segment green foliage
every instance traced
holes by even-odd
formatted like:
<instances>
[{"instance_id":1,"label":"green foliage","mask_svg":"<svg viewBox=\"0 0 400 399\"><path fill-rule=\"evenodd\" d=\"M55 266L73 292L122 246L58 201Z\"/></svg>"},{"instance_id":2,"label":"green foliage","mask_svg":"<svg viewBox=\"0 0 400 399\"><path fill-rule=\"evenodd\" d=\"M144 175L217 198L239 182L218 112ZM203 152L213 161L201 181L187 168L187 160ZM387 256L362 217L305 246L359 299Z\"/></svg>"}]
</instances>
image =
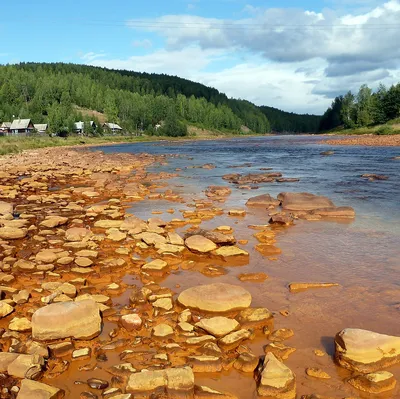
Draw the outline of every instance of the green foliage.
<instances>
[{"instance_id":1,"label":"green foliage","mask_svg":"<svg viewBox=\"0 0 400 399\"><path fill-rule=\"evenodd\" d=\"M171 137L182 137L187 136L188 133L186 124L178 120L175 114L171 113L166 119L163 125L157 132L159 135Z\"/></svg>"},{"instance_id":2,"label":"green foliage","mask_svg":"<svg viewBox=\"0 0 400 399\"><path fill-rule=\"evenodd\" d=\"M385 124L392 120L400 117L400 83L387 89L382 83L374 94L366 84L361 86L356 96L349 92L344 96L336 97L331 106L325 113L320 124L320 130L331 130L341 126L348 128L360 128ZM381 131L389 132L385 125ZM380 133L383 134L392 134L390 133Z\"/></svg>"},{"instance_id":3,"label":"green foliage","mask_svg":"<svg viewBox=\"0 0 400 399\"><path fill-rule=\"evenodd\" d=\"M267 118L271 125L271 130L274 132L297 133L313 133L318 131L321 120L321 116L305 114L303 115L282 111L273 107L261 106L260 108Z\"/></svg>"},{"instance_id":4,"label":"green foliage","mask_svg":"<svg viewBox=\"0 0 400 399\"><path fill-rule=\"evenodd\" d=\"M391 126L387 125L383 125L375 131L375 134L378 135L390 135L394 133L394 128Z\"/></svg>"},{"instance_id":5,"label":"green foliage","mask_svg":"<svg viewBox=\"0 0 400 399\"><path fill-rule=\"evenodd\" d=\"M4 120L12 120L12 115L29 117L36 123L49 123L50 132L56 133L71 125L68 115L76 121L83 119L72 111L74 105L104 113L109 122L119 123L127 132L144 131L166 119L171 110L179 120L195 124L199 123L210 129L226 129L232 131L239 131L242 125L248 126L253 132L266 133L270 131L268 119L258 107L246 101L232 99L212 88L180 78L164 75L144 74L127 71L117 71L89 66L57 63L50 64L23 63L16 65L0 66L0 114ZM90 130L88 134L99 134Z\"/></svg>"}]
</instances>

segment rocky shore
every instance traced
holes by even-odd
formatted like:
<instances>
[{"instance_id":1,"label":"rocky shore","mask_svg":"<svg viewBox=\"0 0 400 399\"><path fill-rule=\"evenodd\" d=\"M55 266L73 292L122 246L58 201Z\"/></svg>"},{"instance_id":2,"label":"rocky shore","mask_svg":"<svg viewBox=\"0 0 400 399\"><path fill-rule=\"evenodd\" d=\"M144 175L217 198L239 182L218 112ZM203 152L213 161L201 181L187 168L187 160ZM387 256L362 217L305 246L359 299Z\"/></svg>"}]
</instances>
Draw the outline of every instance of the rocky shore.
<instances>
[{"instance_id":1,"label":"rocky shore","mask_svg":"<svg viewBox=\"0 0 400 399\"><path fill-rule=\"evenodd\" d=\"M348 136L344 137L340 136L333 136L335 137L325 141L324 144L337 145L363 146L400 146L400 135L389 135L385 136L373 135L357 135L355 136Z\"/></svg>"},{"instance_id":2,"label":"rocky shore","mask_svg":"<svg viewBox=\"0 0 400 399\"><path fill-rule=\"evenodd\" d=\"M85 399L182 398L239 399L234 387L214 388L204 383L205 377L216 380L225 373L235 370L243 375L247 384L254 384L253 394L263 398L295 399L305 377L322 383L332 377L324 369L335 362L346 377L343 382L348 399L359 393L396 393L396 378L386 368L400 363L400 338L364 330L348 328L333 332L329 338L336 351L331 359L326 351L315 349L314 361L304 367L301 375L295 373L287 363L297 349L286 344L297 332L283 323L288 312L280 311L280 316L265 305L256 304L248 286L269 279L265 273L241 273L235 285L218 281L228 266L248 264L253 254L241 248L248 241L237 239L233 226L218 224L219 218L228 215L232 221L245 219L248 211L257 207L265 214L267 224L249 225L258 243L254 249L266 259L272 260L282 252L277 245L277 231L289 228L298 221L353 219L357 216L353 208L336 206L329 198L309 193L282 192L276 199L268 194L250 198L245 209L227 209L223 204L231 194L231 186L209 186L202 199L195 199L178 216L175 209L186 201L168 187L166 181L177 174L147 172L150 166L168 161L166 156L119 154L106 155L102 153L56 148L28 152L0 159L0 398L37 399L81 398ZM281 173L263 172L249 175L234 174L224 177L228 184L245 188L284 179ZM155 208L144 220L128 212L132 204L161 200L171 203L167 222ZM211 281L182 289L178 282L172 290L163 284L166 277L175 274L184 277L199 271ZM337 282L294 282L287 287L287 294L316 289L337 290ZM337 398L337 386L330 385L330 396L321 396L311 392L302 398L326 399ZM202 222L214 220L216 227L212 229L199 228ZM214 169L210 163L203 169Z\"/></svg>"}]
</instances>

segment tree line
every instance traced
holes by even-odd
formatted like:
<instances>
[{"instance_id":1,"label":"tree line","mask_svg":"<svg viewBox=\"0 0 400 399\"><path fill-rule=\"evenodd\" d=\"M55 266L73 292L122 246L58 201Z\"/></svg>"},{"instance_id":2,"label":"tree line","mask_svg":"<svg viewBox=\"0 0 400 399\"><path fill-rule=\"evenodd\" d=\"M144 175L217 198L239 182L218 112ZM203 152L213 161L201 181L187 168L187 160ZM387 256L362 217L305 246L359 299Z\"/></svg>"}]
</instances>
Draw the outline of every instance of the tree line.
<instances>
[{"instance_id":1,"label":"tree line","mask_svg":"<svg viewBox=\"0 0 400 399\"><path fill-rule=\"evenodd\" d=\"M168 125L172 127L172 122L180 122L177 131L184 132L181 125L189 123L205 128L234 131L251 131L256 133L281 132L315 132L314 121L318 116L289 114L275 109L271 112L266 112L266 107L259 107L247 101L239 99L231 99L217 90L204 85L174 76L114 70L92 66L58 63L23 63L15 65L0 66L0 121L10 121L12 117L29 118L36 123L48 123L50 132L71 131L74 122L88 119L77 110L76 106L104 113L108 121L118 123L128 132L140 130L156 134L155 127L159 122L168 120ZM271 126L269 118L273 121Z\"/></svg>"},{"instance_id":2,"label":"tree line","mask_svg":"<svg viewBox=\"0 0 400 399\"><path fill-rule=\"evenodd\" d=\"M400 118L400 83L389 88L381 84L375 92L366 85L362 85L356 95L350 91L343 96L339 96L335 98L331 105L322 117L319 130L322 131L330 130L342 126L346 128L357 128L385 124L393 119Z\"/></svg>"},{"instance_id":3,"label":"tree line","mask_svg":"<svg viewBox=\"0 0 400 399\"><path fill-rule=\"evenodd\" d=\"M243 125L247 125L255 133L267 133L270 129L268 120L253 104L237 100L231 108L229 100L214 89L194 90L198 97L187 88L180 94L180 86L168 85L171 78L166 76L164 85L159 84L159 77L153 82L144 76L79 65L63 64L20 64L0 67L0 121L11 120L13 116L32 119L36 123L48 123L50 132L54 133L71 128L74 122L83 118L77 110L76 106L104 113L109 122L119 123L126 131L147 130L154 133L154 128L159 122L167 120L170 127L172 122L191 123L205 128L235 131L239 131ZM191 82L187 86L196 88L202 86ZM177 130L183 132L181 125L177 125Z\"/></svg>"},{"instance_id":4,"label":"tree line","mask_svg":"<svg viewBox=\"0 0 400 399\"><path fill-rule=\"evenodd\" d=\"M261 106L260 109L265 114L269 121L273 132L294 133L313 133L318 132L321 120L321 116L306 114L299 114L282 111L278 109L271 107L265 106Z\"/></svg>"}]
</instances>

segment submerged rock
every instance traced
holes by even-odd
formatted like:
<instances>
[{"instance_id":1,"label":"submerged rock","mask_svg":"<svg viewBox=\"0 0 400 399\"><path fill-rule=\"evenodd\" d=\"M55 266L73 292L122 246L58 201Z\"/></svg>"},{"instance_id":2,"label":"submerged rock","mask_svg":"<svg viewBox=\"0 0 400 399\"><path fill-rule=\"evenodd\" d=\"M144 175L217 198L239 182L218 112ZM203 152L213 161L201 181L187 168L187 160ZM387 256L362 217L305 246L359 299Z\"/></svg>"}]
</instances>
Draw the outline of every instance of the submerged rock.
<instances>
[{"instance_id":1,"label":"submerged rock","mask_svg":"<svg viewBox=\"0 0 400 399\"><path fill-rule=\"evenodd\" d=\"M205 285L189 288L181 293L178 298L178 302L185 307L213 313L219 313L244 309L250 306L252 298L248 291L241 287L223 283L214 283L216 284Z\"/></svg>"},{"instance_id":2,"label":"submerged rock","mask_svg":"<svg viewBox=\"0 0 400 399\"><path fill-rule=\"evenodd\" d=\"M191 398L194 394L194 375L192 369L188 367L181 368L160 370L144 371L138 373L134 373L130 376L125 390L130 393L148 395L152 394L156 396L165 394L169 397L174 397Z\"/></svg>"},{"instance_id":3,"label":"submerged rock","mask_svg":"<svg viewBox=\"0 0 400 399\"><path fill-rule=\"evenodd\" d=\"M322 208L329 208L334 207L333 202L328 198L323 196L319 196L309 193L296 193L286 192L278 195L278 199L282 200L282 207L284 210L295 211L309 211Z\"/></svg>"},{"instance_id":4,"label":"submerged rock","mask_svg":"<svg viewBox=\"0 0 400 399\"><path fill-rule=\"evenodd\" d=\"M377 372L364 375L361 375L348 379L349 384L358 389L365 392L376 394L392 390L396 387L396 381L392 373L385 371L381 371Z\"/></svg>"},{"instance_id":5,"label":"submerged rock","mask_svg":"<svg viewBox=\"0 0 400 399\"><path fill-rule=\"evenodd\" d=\"M360 329L344 329L335 336L335 348L336 346L335 358L339 365L350 370L365 373L369 373L377 371L395 364L400 363L400 337L386 335Z\"/></svg>"},{"instance_id":6,"label":"submerged rock","mask_svg":"<svg viewBox=\"0 0 400 399\"><path fill-rule=\"evenodd\" d=\"M265 207L267 208L272 207L276 207L280 205L280 201L279 200L272 197L272 196L268 194L265 194L250 198L246 203L246 206L252 207L251 206Z\"/></svg>"},{"instance_id":7,"label":"submerged rock","mask_svg":"<svg viewBox=\"0 0 400 399\"><path fill-rule=\"evenodd\" d=\"M317 288L325 288L339 286L339 284L335 283L290 283L289 285L289 289L291 292L295 292L304 291L308 289Z\"/></svg>"},{"instance_id":8,"label":"submerged rock","mask_svg":"<svg viewBox=\"0 0 400 399\"><path fill-rule=\"evenodd\" d=\"M33 314L32 321L32 334L34 339L41 340L46 340L61 339L71 337L78 339L90 339L100 334L101 328L101 317L99 313L99 307L94 300L89 299L76 302L62 302L49 305L39 309Z\"/></svg>"},{"instance_id":9,"label":"submerged rock","mask_svg":"<svg viewBox=\"0 0 400 399\"><path fill-rule=\"evenodd\" d=\"M259 373L259 378L257 390L258 394L261 396L279 399L295 399L296 395L296 382L294 373L271 353L267 353Z\"/></svg>"}]
</instances>

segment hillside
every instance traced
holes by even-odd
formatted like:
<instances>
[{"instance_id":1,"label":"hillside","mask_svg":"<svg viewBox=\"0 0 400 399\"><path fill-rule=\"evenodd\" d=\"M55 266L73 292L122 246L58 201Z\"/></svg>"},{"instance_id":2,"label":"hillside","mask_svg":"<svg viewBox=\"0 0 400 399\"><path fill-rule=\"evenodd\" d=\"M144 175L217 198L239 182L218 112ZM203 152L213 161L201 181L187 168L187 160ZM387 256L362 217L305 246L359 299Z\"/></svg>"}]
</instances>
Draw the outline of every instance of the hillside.
<instances>
[{"instance_id":1,"label":"hillside","mask_svg":"<svg viewBox=\"0 0 400 399\"><path fill-rule=\"evenodd\" d=\"M318 132L321 120L321 116L305 114L298 114L286 112L272 107L265 106L261 106L260 109L265 114L269 121L273 132L292 133L313 133Z\"/></svg>"},{"instance_id":2,"label":"hillside","mask_svg":"<svg viewBox=\"0 0 400 399\"><path fill-rule=\"evenodd\" d=\"M259 107L245 100L231 99L217 90L204 85L174 76L121 71L83 65L56 63L22 63L15 65L0 66L0 121L10 121L13 116L32 119L36 123L48 123L50 132L71 131L73 123L77 120L102 119L95 116L103 115L107 120L119 123L127 131L145 130L154 133L154 126L163 120L181 121L203 128L224 131L239 132L244 125L254 133L266 133L272 130L265 107ZM295 132L313 131L305 121L309 116L297 115L274 110L274 115L270 113L274 122L273 130L278 132L289 130ZM285 121L277 124L277 120Z\"/></svg>"}]
</instances>

